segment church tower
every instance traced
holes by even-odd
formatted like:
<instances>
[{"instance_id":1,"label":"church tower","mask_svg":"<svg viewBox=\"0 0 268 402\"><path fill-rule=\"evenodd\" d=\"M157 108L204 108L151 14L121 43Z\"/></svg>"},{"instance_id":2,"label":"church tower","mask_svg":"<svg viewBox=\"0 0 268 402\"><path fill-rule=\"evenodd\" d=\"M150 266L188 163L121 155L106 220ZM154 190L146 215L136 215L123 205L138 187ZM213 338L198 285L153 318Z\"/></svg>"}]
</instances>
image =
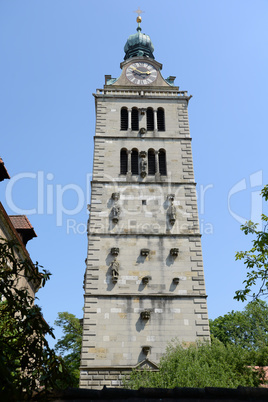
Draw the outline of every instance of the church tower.
<instances>
[{"instance_id":1,"label":"church tower","mask_svg":"<svg viewBox=\"0 0 268 402\"><path fill-rule=\"evenodd\" d=\"M149 36L141 32L139 15L137 32L129 37L124 48L125 56L120 66L123 71L118 79L106 75L104 89L98 89L94 95L96 106L96 123L90 216L88 223L88 251L84 285L85 295L80 384L81 388L101 388L105 386L120 386L122 377L133 369L146 367L156 370L168 343L173 339L190 344L199 340L210 340L200 234L187 108L191 96L174 84L174 75L164 79L161 74L162 65L153 56L154 48Z\"/></svg>"}]
</instances>

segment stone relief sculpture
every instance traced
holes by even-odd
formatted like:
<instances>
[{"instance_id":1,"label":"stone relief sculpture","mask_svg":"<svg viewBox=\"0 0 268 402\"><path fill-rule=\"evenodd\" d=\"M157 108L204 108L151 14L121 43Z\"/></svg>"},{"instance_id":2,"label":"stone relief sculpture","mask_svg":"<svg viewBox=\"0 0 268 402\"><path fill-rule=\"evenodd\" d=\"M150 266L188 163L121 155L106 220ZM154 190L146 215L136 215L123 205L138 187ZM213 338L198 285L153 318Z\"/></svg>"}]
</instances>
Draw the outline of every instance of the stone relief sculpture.
<instances>
[{"instance_id":1,"label":"stone relief sculpture","mask_svg":"<svg viewBox=\"0 0 268 402\"><path fill-rule=\"evenodd\" d=\"M171 204L168 210L169 221L171 225L174 225L176 220L177 215L176 208L173 203L175 198L175 195L173 194L169 194L167 197Z\"/></svg>"},{"instance_id":2,"label":"stone relief sculpture","mask_svg":"<svg viewBox=\"0 0 268 402\"><path fill-rule=\"evenodd\" d=\"M170 253L173 257L177 257L179 253L179 249L177 248L172 248L170 249Z\"/></svg>"},{"instance_id":3,"label":"stone relief sculpture","mask_svg":"<svg viewBox=\"0 0 268 402\"><path fill-rule=\"evenodd\" d=\"M147 132L146 128L142 127L140 130L141 135L142 134L146 134Z\"/></svg>"},{"instance_id":4,"label":"stone relief sculpture","mask_svg":"<svg viewBox=\"0 0 268 402\"><path fill-rule=\"evenodd\" d=\"M174 202L175 198L175 194L168 194L167 198L171 203Z\"/></svg>"},{"instance_id":5,"label":"stone relief sculpture","mask_svg":"<svg viewBox=\"0 0 268 402\"><path fill-rule=\"evenodd\" d=\"M90 232L90 228L89 230L90 226L90 218L88 218L87 223L87 236L89 236Z\"/></svg>"},{"instance_id":6,"label":"stone relief sculpture","mask_svg":"<svg viewBox=\"0 0 268 402\"><path fill-rule=\"evenodd\" d=\"M146 177L147 173L147 162L146 157L147 153L145 151L141 151L140 154L141 159L140 164L140 174L142 178Z\"/></svg>"},{"instance_id":7,"label":"stone relief sculpture","mask_svg":"<svg viewBox=\"0 0 268 402\"><path fill-rule=\"evenodd\" d=\"M89 212L89 216L87 222L87 234L89 237L90 230L89 232L90 222L90 215L91 205L89 204L87 204L87 209Z\"/></svg>"},{"instance_id":8,"label":"stone relief sculpture","mask_svg":"<svg viewBox=\"0 0 268 402\"><path fill-rule=\"evenodd\" d=\"M149 283L149 281L153 278L150 276L146 276L142 278L142 283L145 285Z\"/></svg>"},{"instance_id":9,"label":"stone relief sculpture","mask_svg":"<svg viewBox=\"0 0 268 402\"><path fill-rule=\"evenodd\" d=\"M118 205L114 205L116 206L113 206L111 213L112 211L112 220L114 223L118 223L120 214L120 207Z\"/></svg>"},{"instance_id":10,"label":"stone relief sculpture","mask_svg":"<svg viewBox=\"0 0 268 402\"><path fill-rule=\"evenodd\" d=\"M176 220L176 207L172 204L169 209L169 220L171 225L174 225Z\"/></svg>"},{"instance_id":11,"label":"stone relief sculpture","mask_svg":"<svg viewBox=\"0 0 268 402\"><path fill-rule=\"evenodd\" d=\"M142 347L142 351L146 356L151 352L151 348L153 348L149 345L143 345Z\"/></svg>"},{"instance_id":12,"label":"stone relief sculpture","mask_svg":"<svg viewBox=\"0 0 268 402\"><path fill-rule=\"evenodd\" d=\"M119 262L118 262L115 257L114 261L112 261L111 266L112 279L113 283L117 283L119 276L119 270L120 266Z\"/></svg>"},{"instance_id":13,"label":"stone relief sculpture","mask_svg":"<svg viewBox=\"0 0 268 402\"><path fill-rule=\"evenodd\" d=\"M114 192L111 197L114 201L114 206L112 207L111 214L111 218L114 224L118 223L119 219L120 211L121 213L120 208L117 203L120 197L120 193L118 192Z\"/></svg>"},{"instance_id":14,"label":"stone relief sculpture","mask_svg":"<svg viewBox=\"0 0 268 402\"><path fill-rule=\"evenodd\" d=\"M147 173L147 161L144 159L142 159L140 165L140 174L142 178L146 177Z\"/></svg>"},{"instance_id":15,"label":"stone relief sculpture","mask_svg":"<svg viewBox=\"0 0 268 402\"><path fill-rule=\"evenodd\" d=\"M111 250L111 254L115 256L118 256L119 252L119 248L117 247L112 247Z\"/></svg>"},{"instance_id":16,"label":"stone relief sculpture","mask_svg":"<svg viewBox=\"0 0 268 402\"><path fill-rule=\"evenodd\" d=\"M140 315L141 317L141 319L145 320L149 320L151 315L151 314L150 310L146 310L142 311Z\"/></svg>"},{"instance_id":17,"label":"stone relief sculpture","mask_svg":"<svg viewBox=\"0 0 268 402\"><path fill-rule=\"evenodd\" d=\"M112 198L114 201L118 201L120 197L120 193L119 192L116 192L112 193Z\"/></svg>"},{"instance_id":18,"label":"stone relief sculpture","mask_svg":"<svg viewBox=\"0 0 268 402\"><path fill-rule=\"evenodd\" d=\"M142 254L140 255L147 257L149 255L150 251L149 249L145 248L143 249L141 249L140 253Z\"/></svg>"}]
</instances>

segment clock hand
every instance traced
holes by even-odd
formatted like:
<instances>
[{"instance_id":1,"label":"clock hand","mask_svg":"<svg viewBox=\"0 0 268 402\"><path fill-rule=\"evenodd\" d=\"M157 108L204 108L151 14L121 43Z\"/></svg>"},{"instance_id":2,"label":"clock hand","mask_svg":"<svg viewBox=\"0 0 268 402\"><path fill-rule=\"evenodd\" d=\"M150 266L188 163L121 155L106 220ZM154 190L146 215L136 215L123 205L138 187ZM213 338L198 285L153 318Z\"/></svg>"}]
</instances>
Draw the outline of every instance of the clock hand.
<instances>
[{"instance_id":1,"label":"clock hand","mask_svg":"<svg viewBox=\"0 0 268 402\"><path fill-rule=\"evenodd\" d=\"M149 71L145 71L143 72L134 67L132 67L132 70L134 70L141 74L145 74L148 75L152 73Z\"/></svg>"},{"instance_id":2,"label":"clock hand","mask_svg":"<svg viewBox=\"0 0 268 402\"><path fill-rule=\"evenodd\" d=\"M152 73L149 71L141 71L137 69L135 70L141 74L145 75L146 74L147 75Z\"/></svg>"},{"instance_id":3,"label":"clock hand","mask_svg":"<svg viewBox=\"0 0 268 402\"><path fill-rule=\"evenodd\" d=\"M134 71L134 70L138 72L139 73L143 74L143 72L142 72L136 68L134 67L132 67L132 71Z\"/></svg>"}]
</instances>

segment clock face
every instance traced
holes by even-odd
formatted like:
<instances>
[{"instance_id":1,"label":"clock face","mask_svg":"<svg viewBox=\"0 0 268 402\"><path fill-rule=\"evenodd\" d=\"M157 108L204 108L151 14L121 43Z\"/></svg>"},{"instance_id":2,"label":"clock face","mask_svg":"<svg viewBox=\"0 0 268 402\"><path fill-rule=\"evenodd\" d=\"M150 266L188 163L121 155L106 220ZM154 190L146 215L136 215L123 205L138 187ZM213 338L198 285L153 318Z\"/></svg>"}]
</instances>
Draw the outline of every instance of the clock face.
<instances>
[{"instance_id":1,"label":"clock face","mask_svg":"<svg viewBox=\"0 0 268 402\"><path fill-rule=\"evenodd\" d=\"M148 85L155 81L157 77L157 71L153 65L149 63L145 62L135 62L128 66L126 70L126 76L128 80L134 84L139 85Z\"/></svg>"}]
</instances>

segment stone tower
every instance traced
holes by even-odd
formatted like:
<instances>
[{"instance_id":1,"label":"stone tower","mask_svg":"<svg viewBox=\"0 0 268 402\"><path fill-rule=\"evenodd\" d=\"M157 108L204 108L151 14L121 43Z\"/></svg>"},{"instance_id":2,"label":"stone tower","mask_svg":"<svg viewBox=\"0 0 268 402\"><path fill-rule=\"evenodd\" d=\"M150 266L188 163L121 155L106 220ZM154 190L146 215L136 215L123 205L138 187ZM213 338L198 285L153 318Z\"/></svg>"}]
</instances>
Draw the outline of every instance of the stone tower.
<instances>
[{"instance_id":1,"label":"stone tower","mask_svg":"<svg viewBox=\"0 0 268 402\"><path fill-rule=\"evenodd\" d=\"M135 367L156 369L169 341L175 338L186 343L209 339L209 331L200 234L187 108L190 96L174 84L175 76L164 79L161 74L162 65L154 59L152 43L149 36L142 33L139 16L137 32L129 37L124 48L125 57L120 66L123 71L117 80L106 75L104 89L98 89L94 95L96 103L96 126L90 216L88 223L88 251L84 285L85 295L80 384L81 388L101 388L105 386L121 386L121 377Z\"/></svg>"}]
</instances>

